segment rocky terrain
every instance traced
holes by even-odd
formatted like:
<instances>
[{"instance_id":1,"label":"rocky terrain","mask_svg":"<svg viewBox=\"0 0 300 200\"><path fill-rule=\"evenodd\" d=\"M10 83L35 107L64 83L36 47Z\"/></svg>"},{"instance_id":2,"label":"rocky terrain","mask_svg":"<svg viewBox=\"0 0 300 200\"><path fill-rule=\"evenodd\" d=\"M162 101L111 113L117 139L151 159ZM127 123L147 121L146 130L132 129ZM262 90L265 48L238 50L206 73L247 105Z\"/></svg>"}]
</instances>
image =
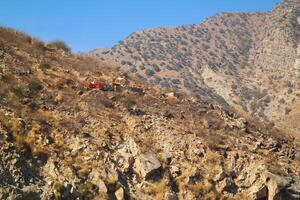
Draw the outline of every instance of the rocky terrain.
<instances>
[{"instance_id":1,"label":"rocky terrain","mask_svg":"<svg viewBox=\"0 0 300 200\"><path fill-rule=\"evenodd\" d=\"M300 86L299 78L300 62L300 0L285 0L268 13L224 13L209 18L200 24L188 25L177 27L144 30L133 34L109 50L95 50L87 54L107 63L114 63L123 70L132 74L140 80L167 90L177 90L199 95L210 99L227 109L231 108L235 110L258 118L297 137L300 130L299 122Z\"/></svg>"},{"instance_id":2,"label":"rocky terrain","mask_svg":"<svg viewBox=\"0 0 300 200\"><path fill-rule=\"evenodd\" d=\"M34 199L126 199L164 199L168 200L185 199L254 199L300 199L300 154L299 147L293 138L266 124L258 122L253 118L225 110L211 101L183 93L159 90L138 81L134 77L119 71L112 65L107 65L92 59L70 54L62 50L50 48L42 42L20 32L0 27L0 199L21 200ZM88 90L88 83L95 80L106 83L105 90Z\"/></svg>"}]
</instances>

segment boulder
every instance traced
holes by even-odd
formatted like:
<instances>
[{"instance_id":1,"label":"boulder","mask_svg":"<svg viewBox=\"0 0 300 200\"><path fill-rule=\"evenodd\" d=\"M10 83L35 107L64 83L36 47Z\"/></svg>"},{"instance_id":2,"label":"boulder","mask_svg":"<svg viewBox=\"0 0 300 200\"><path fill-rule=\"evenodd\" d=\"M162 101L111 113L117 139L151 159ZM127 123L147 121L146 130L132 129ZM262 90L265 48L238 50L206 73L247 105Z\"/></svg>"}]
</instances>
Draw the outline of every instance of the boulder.
<instances>
[{"instance_id":1,"label":"boulder","mask_svg":"<svg viewBox=\"0 0 300 200\"><path fill-rule=\"evenodd\" d=\"M108 191L108 190L103 180L99 179L97 183L99 193L107 193Z\"/></svg>"},{"instance_id":2,"label":"boulder","mask_svg":"<svg viewBox=\"0 0 300 200\"><path fill-rule=\"evenodd\" d=\"M285 177L274 174L270 172L265 169L257 178L254 183L249 189L249 199L257 200L258 199L279 200L289 199L288 200L300 199L300 188L293 185L293 180L289 177Z\"/></svg>"},{"instance_id":3,"label":"boulder","mask_svg":"<svg viewBox=\"0 0 300 200\"><path fill-rule=\"evenodd\" d=\"M125 198L124 194L124 190L121 186L115 193L115 196L117 200L124 200L124 196Z\"/></svg>"},{"instance_id":4,"label":"boulder","mask_svg":"<svg viewBox=\"0 0 300 200\"><path fill-rule=\"evenodd\" d=\"M147 152L138 156L135 162L135 168L136 170L140 175L142 177L146 180L152 179L154 176L159 175L160 175L161 171L161 167L162 167L155 153L151 152Z\"/></svg>"},{"instance_id":5,"label":"boulder","mask_svg":"<svg viewBox=\"0 0 300 200\"><path fill-rule=\"evenodd\" d=\"M291 186L292 180L290 177L284 177L270 173L271 172L265 172L262 177L265 181L265 184L268 188L268 199L273 200L273 199L275 200L284 198L285 194L284 195L286 188L287 188Z\"/></svg>"},{"instance_id":6,"label":"boulder","mask_svg":"<svg viewBox=\"0 0 300 200\"><path fill-rule=\"evenodd\" d=\"M251 187L248 197L248 198L252 200L252 199L254 200L263 199L267 199L268 195L268 188L264 185L253 185L255 186Z\"/></svg>"}]
</instances>

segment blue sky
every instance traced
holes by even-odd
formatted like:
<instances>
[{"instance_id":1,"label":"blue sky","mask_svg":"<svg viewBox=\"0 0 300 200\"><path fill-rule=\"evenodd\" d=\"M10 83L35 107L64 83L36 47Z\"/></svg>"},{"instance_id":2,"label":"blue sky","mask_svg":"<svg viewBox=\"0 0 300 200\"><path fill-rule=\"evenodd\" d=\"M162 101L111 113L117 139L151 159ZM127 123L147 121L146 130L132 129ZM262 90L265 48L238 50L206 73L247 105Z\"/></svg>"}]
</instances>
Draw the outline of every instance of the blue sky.
<instances>
[{"instance_id":1,"label":"blue sky","mask_svg":"<svg viewBox=\"0 0 300 200\"><path fill-rule=\"evenodd\" d=\"M0 25L14 28L20 30L45 41L50 41L56 39L61 39L67 42L71 47L74 52L82 52L101 47L111 47L132 33L147 28L152 28L164 26L174 26L178 25L199 23L206 18L220 12L237 11L268 11L281 0L2 0L0 8Z\"/></svg>"}]
</instances>

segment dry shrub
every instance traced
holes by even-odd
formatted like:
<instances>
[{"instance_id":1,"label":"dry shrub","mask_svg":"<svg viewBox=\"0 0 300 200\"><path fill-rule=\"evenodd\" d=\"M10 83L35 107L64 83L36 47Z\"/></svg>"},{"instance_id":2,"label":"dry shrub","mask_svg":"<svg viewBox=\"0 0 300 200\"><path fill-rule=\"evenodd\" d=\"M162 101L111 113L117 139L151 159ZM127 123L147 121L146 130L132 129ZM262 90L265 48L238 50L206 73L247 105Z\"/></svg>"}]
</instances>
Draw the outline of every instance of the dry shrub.
<instances>
[{"instance_id":1,"label":"dry shrub","mask_svg":"<svg viewBox=\"0 0 300 200\"><path fill-rule=\"evenodd\" d=\"M269 171L275 174L282 175L282 176L286 176L286 172L283 170L282 166L278 163L276 158L273 157L268 155L268 156L265 157L265 162Z\"/></svg>"},{"instance_id":2,"label":"dry shrub","mask_svg":"<svg viewBox=\"0 0 300 200\"><path fill-rule=\"evenodd\" d=\"M35 135L15 135L16 146L23 154L28 156L37 157L44 163L46 162L49 155L49 153L47 149L41 144L36 144L37 137L36 139Z\"/></svg>"},{"instance_id":3,"label":"dry shrub","mask_svg":"<svg viewBox=\"0 0 300 200\"><path fill-rule=\"evenodd\" d=\"M114 106L113 102L111 100L104 98L100 100L100 102L104 107L109 108L113 108Z\"/></svg>"},{"instance_id":4,"label":"dry shrub","mask_svg":"<svg viewBox=\"0 0 300 200\"><path fill-rule=\"evenodd\" d=\"M217 153L216 152L208 151L206 157L205 164L206 174L210 175L206 178L209 179L213 179L219 171L219 168L221 164L223 157Z\"/></svg>"},{"instance_id":5,"label":"dry shrub","mask_svg":"<svg viewBox=\"0 0 300 200\"><path fill-rule=\"evenodd\" d=\"M201 182L191 185L192 184L186 185L186 189L190 190L197 198L206 199L208 200L213 199L219 199L219 195L216 190L214 185L213 184L206 180L203 182Z\"/></svg>"},{"instance_id":6,"label":"dry shrub","mask_svg":"<svg viewBox=\"0 0 300 200\"><path fill-rule=\"evenodd\" d=\"M221 147L224 145L226 145L226 137L223 136L218 134L211 134L206 137L206 143L210 149L214 151L217 151L223 148Z\"/></svg>"},{"instance_id":7,"label":"dry shrub","mask_svg":"<svg viewBox=\"0 0 300 200\"><path fill-rule=\"evenodd\" d=\"M45 43L35 38L33 38L31 42L32 45L42 50L45 50Z\"/></svg>"},{"instance_id":8,"label":"dry shrub","mask_svg":"<svg viewBox=\"0 0 300 200\"><path fill-rule=\"evenodd\" d=\"M71 48L63 41L59 40L54 40L56 41L53 41L47 44L49 45L46 45L52 48L59 49L60 49L66 52L71 52Z\"/></svg>"},{"instance_id":9,"label":"dry shrub","mask_svg":"<svg viewBox=\"0 0 300 200\"><path fill-rule=\"evenodd\" d=\"M28 85L28 87L32 95L34 95L38 92L43 89L43 87L39 81L35 80L31 80Z\"/></svg>"},{"instance_id":10,"label":"dry shrub","mask_svg":"<svg viewBox=\"0 0 300 200\"><path fill-rule=\"evenodd\" d=\"M133 98L128 97L124 97L123 101L122 101L125 108L130 109L134 106L136 105L136 101L134 100L133 99Z\"/></svg>"},{"instance_id":11,"label":"dry shrub","mask_svg":"<svg viewBox=\"0 0 300 200\"><path fill-rule=\"evenodd\" d=\"M97 187L93 184L91 182L87 182L83 184L81 184L78 188L78 190L85 198L90 199L94 198L95 195L96 197L96 191Z\"/></svg>"},{"instance_id":12,"label":"dry shrub","mask_svg":"<svg viewBox=\"0 0 300 200\"><path fill-rule=\"evenodd\" d=\"M39 65L39 69L40 68L43 70L48 69L52 68L51 67L49 63L42 63Z\"/></svg>"},{"instance_id":13,"label":"dry shrub","mask_svg":"<svg viewBox=\"0 0 300 200\"><path fill-rule=\"evenodd\" d=\"M153 199L164 199L164 195L167 190L168 186L168 179L166 176L158 182L155 183L148 186L144 188L142 188L142 192L144 193L156 197Z\"/></svg>"},{"instance_id":14,"label":"dry shrub","mask_svg":"<svg viewBox=\"0 0 300 200\"><path fill-rule=\"evenodd\" d=\"M17 87L12 88L11 92L12 91L18 98L24 98L25 96L23 93L22 88L17 86Z\"/></svg>"}]
</instances>

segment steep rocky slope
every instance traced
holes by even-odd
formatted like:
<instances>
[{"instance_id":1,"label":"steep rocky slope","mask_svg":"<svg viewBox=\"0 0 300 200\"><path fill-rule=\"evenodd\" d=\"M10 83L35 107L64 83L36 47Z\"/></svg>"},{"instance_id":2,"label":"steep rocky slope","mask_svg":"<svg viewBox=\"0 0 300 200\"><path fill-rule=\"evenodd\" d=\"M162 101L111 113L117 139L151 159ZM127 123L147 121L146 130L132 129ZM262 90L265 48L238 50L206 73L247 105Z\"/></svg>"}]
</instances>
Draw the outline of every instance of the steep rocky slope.
<instances>
[{"instance_id":1,"label":"steep rocky slope","mask_svg":"<svg viewBox=\"0 0 300 200\"><path fill-rule=\"evenodd\" d=\"M133 78L119 72L114 68L83 57L71 55L62 51L48 48L41 42L21 33L0 27L0 199L179 199L300 199L300 185L299 172L300 153L292 138L281 135L279 131L250 119L242 118L215 105L211 102L182 94L165 93L141 84ZM88 82L93 80L105 82L107 86L105 91L87 89Z\"/></svg>"},{"instance_id":2,"label":"steep rocky slope","mask_svg":"<svg viewBox=\"0 0 300 200\"><path fill-rule=\"evenodd\" d=\"M160 28L141 31L133 34L108 51L93 50L89 55L110 63L116 63L122 69L133 74L139 79L160 87L182 90L208 97L226 108L230 107L257 117L297 136L300 129L299 122L300 85L299 78L300 63L299 58L300 38L300 0L285 0L268 13L224 13L209 18L200 24L168 28Z\"/></svg>"}]
</instances>

